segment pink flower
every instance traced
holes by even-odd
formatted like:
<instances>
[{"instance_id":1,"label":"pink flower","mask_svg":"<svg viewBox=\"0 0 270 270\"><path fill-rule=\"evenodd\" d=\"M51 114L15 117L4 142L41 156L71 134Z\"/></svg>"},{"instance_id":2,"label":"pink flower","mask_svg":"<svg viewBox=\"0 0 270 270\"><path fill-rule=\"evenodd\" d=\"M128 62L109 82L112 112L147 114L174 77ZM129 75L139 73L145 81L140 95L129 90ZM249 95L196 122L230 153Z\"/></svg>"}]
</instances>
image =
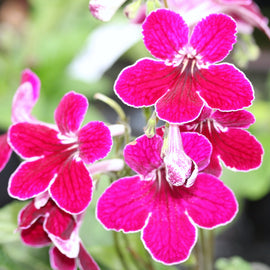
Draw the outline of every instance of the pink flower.
<instances>
[{"instance_id":1,"label":"pink flower","mask_svg":"<svg viewBox=\"0 0 270 270\"><path fill-rule=\"evenodd\" d=\"M32 201L25 207L21 211L19 215L19 227L21 234L22 241L27 245L35 247L43 247L53 243L54 245L50 250L50 259L52 268L56 270L77 270L76 264L78 263L79 268L82 270L98 270L99 268L93 259L83 246L79 237L79 228L81 224L82 215L74 216L67 213L60 209L50 198L42 207L37 207L36 201Z\"/></svg>"},{"instance_id":2,"label":"pink flower","mask_svg":"<svg viewBox=\"0 0 270 270\"><path fill-rule=\"evenodd\" d=\"M239 32L246 33L250 34L255 26L256 27L264 31L266 35L270 38L270 30L268 26L268 19L262 15L258 6L251 0L191 0L187 1L183 0L167 0L168 2L169 8L183 15L187 20L189 25L195 24L202 18L212 13L224 13L229 15L234 18L237 24L237 28Z\"/></svg>"},{"instance_id":3,"label":"pink flower","mask_svg":"<svg viewBox=\"0 0 270 270\"><path fill-rule=\"evenodd\" d=\"M115 13L121 6L123 3L127 1L128 0L113 0L115 1L107 0L90 0L89 5L89 9L92 15L96 18L103 21L109 21Z\"/></svg>"},{"instance_id":4,"label":"pink flower","mask_svg":"<svg viewBox=\"0 0 270 270\"><path fill-rule=\"evenodd\" d=\"M35 121L31 115L32 109L38 100L40 88L40 81L36 74L34 74L31 70L27 69L23 71L21 79L21 83L14 96L12 106L12 114L11 118L13 123L21 122L26 121L30 121L28 122ZM12 150L9 145L7 141L7 134L2 134L4 135L0 135L0 172L4 168L8 161L12 152Z\"/></svg>"},{"instance_id":5,"label":"pink flower","mask_svg":"<svg viewBox=\"0 0 270 270\"><path fill-rule=\"evenodd\" d=\"M52 198L57 204L61 208L68 212L77 214L85 210L91 200L92 192L92 180L85 165L105 157L111 149L112 141L109 129L101 122L95 121L91 122L80 128L88 107L87 99L82 95L72 92L68 92L62 99L55 112L55 120L58 127L54 127L40 123L32 123L24 122L13 125L9 130L9 142L15 151L27 160L21 164L11 177L8 189L10 196L23 200L37 196L45 191L49 191Z\"/></svg>"},{"instance_id":6,"label":"pink flower","mask_svg":"<svg viewBox=\"0 0 270 270\"><path fill-rule=\"evenodd\" d=\"M124 152L125 161L138 175L122 178L114 182L103 194L100 198L97 205L97 217L107 229L121 230L128 232L142 231L141 238L147 250L152 254L153 258L166 264L172 264L181 262L187 259L196 241L197 235L195 224L201 227L210 229L231 221L237 212L237 203L233 194L220 180L213 176L201 172L208 164L211 152L211 145L205 137L195 133L182 133L183 148L186 153L179 160L168 157L169 161L164 159L172 153L166 152L167 147L162 151L163 140L158 134L150 139L144 135L125 147ZM197 165L199 173L194 181L189 182L195 169L192 163L188 165L190 159ZM173 175L176 177L186 175L186 181L182 181L182 177L173 182ZM175 134L174 126L171 134Z\"/></svg>"},{"instance_id":7,"label":"pink flower","mask_svg":"<svg viewBox=\"0 0 270 270\"><path fill-rule=\"evenodd\" d=\"M262 146L256 139L256 138L247 131L245 129L255 122L255 118L250 112L243 110L228 112L214 111L207 107L204 107L198 119L179 128L183 131L195 131L200 133L207 137L212 144L213 150L210 163L204 171L217 176L221 176L222 169L219 158L221 159L227 167L242 171L246 171L257 168L261 165L263 152Z\"/></svg>"},{"instance_id":8,"label":"pink flower","mask_svg":"<svg viewBox=\"0 0 270 270\"><path fill-rule=\"evenodd\" d=\"M213 64L226 57L235 42L236 24L228 16L221 14L214 14L210 15L198 23L191 34L187 25L179 14L167 10L161 9L150 14L143 25L144 42L148 50L161 61L146 59L139 60L136 64L123 70L115 83L116 94L126 103L135 107L151 106L155 104L157 113L160 118L171 123L183 123L191 121L197 117L206 102L209 107L219 109L224 111L237 110L250 105L254 97L251 84L240 71L230 64Z\"/></svg>"}]
</instances>

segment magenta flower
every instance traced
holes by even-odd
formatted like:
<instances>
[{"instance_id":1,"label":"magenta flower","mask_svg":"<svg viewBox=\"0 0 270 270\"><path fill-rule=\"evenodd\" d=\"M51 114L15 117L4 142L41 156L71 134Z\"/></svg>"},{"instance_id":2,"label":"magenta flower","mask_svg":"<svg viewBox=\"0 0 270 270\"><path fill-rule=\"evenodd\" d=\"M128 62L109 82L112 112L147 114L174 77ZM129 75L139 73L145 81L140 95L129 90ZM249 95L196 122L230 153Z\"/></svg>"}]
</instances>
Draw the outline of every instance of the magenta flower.
<instances>
[{"instance_id":1,"label":"magenta flower","mask_svg":"<svg viewBox=\"0 0 270 270\"><path fill-rule=\"evenodd\" d=\"M197 234L195 224L201 227L209 229L231 221L237 212L237 203L233 194L220 180L213 176L201 172L208 164L211 152L211 145L205 137L195 133L182 133L183 147L185 154L179 159L175 158L175 153L168 153L162 150L163 141L161 137L157 135L150 139L145 136L140 137L133 143L126 146L124 150L125 161L138 175L122 178L113 183L103 194L100 198L97 205L97 216L101 223L108 229L121 230L128 232L142 231L141 238L147 250L152 254L153 258L166 264L172 264L181 262L187 259L196 241ZM199 172L195 180L192 175L196 170L195 166ZM184 174L187 181L181 181ZM165 157L161 158L161 154L165 152ZM195 164L188 164L191 159ZM174 128L172 134L176 135ZM173 175L178 179L174 181Z\"/></svg>"},{"instance_id":2,"label":"magenta flower","mask_svg":"<svg viewBox=\"0 0 270 270\"><path fill-rule=\"evenodd\" d=\"M40 88L40 81L36 74L34 74L31 70L27 69L23 71L21 79L21 83L14 96L12 106L12 114L11 119L13 123L27 121L31 122L35 120L31 115L32 109L38 100ZM9 160L12 150L9 145L7 141L7 134L2 134L0 137L0 171L3 169Z\"/></svg>"},{"instance_id":3,"label":"magenta flower","mask_svg":"<svg viewBox=\"0 0 270 270\"><path fill-rule=\"evenodd\" d=\"M50 198L42 207L37 207L36 201L32 201L25 207L21 211L19 215L19 227L21 234L22 241L27 245L35 247L43 247L53 243L54 245L50 250L50 259L52 268L56 270L76 270L77 262L80 270L98 270L99 268L93 259L83 246L79 237L79 229L82 219L82 215L74 216L67 213L60 209Z\"/></svg>"},{"instance_id":4,"label":"magenta flower","mask_svg":"<svg viewBox=\"0 0 270 270\"><path fill-rule=\"evenodd\" d=\"M11 177L8 190L11 196L22 200L34 197L48 190L52 198L60 208L68 212L77 214L85 210L91 200L92 192L92 180L85 165L105 157L111 149L112 141L109 129L101 122L95 121L87 124L81 128L80 127L88 107L87 99L82 95L72 92L68 92L62 99L55 112L55 119L57 127L53 127L45 124L24 122L13 125L9 131L9 140L10 144L16 152L26 159L14 173Z\"/></svg>"},{"instance_id":5,"label":"magenta flower","mask_svg":"<svg viewBox=\"0 0 270 270\"><path fill-rule=\"evenodd\" d=\"M222 171L220 160L221 159L228 168L242 171L246 171L257 168L262 164L263 149L262 145L256 140L256 138L247 131L245 129L255 122L255 118L250 112L243 110L228 112L214 111L209 108L205 107L199 117L194 121L185 125L180 128L183 131L195 131L200 133L207 137L212 144L213 150L210 163L204 171L219 177Z\"/></svg>"},{"instance_id":6,"label":"magenta flower","mask_svg":"<svg viewBox=\"0 0 270 270\"><path fill-rule=\"evenodd\" d=\"M250 0L191 0L187 1L171 0L167 0L168 2L169 8L181 14L186 18L189 25L192 25L196 23L202 18L212 13L222 13L227 14L234 18L237 24L237 28L239 32L246 33L250 34L253 30L254 26L260 29L270 38L270 30L268 26L268 19L262 15L259 8L254 1Z\"/></svg>"},{"instance_id":7,"label":"magenta flower","mask_svg":"<svg viewBox=\"0 0 270 270\"><path fill-rule=\"evenodd\" d=\"M235 42L236 25L234 21L224 14L211 14L197 24L189 39L189 28L180 15L168 10L161 9L150 14L143 25L144 43L152 55L162 60L142 59L134 65L123 70L116 81L115 88L116 93L125 103L137 107L150 106L155 104L157 113L160 118L172 123L183 123L197 118L205 102L211 107L226 111L237 110L250 105L254 97L251 84L240 71L230 64L213 64L226 57Z\"/></svg>"}]
</instances>

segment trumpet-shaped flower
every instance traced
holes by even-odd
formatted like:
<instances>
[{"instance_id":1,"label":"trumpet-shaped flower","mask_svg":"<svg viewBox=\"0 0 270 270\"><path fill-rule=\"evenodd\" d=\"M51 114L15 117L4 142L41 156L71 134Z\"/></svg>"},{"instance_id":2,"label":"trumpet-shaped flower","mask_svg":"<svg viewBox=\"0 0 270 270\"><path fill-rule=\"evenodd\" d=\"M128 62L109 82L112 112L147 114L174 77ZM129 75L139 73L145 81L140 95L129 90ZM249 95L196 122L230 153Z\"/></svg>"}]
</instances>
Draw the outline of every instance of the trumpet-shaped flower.
<instances>
[{"instance_id":1,"label":"trumpet-shaped flower","mask_svg":"<svg viewBox=\"0 0 270 270\"><path fill-rule=\"evenodd\" d=\"M87 99L82 95L72 92L68 92L62 99L55 112L55 119L57 127L53 127L45 124L24 122L15 124L9 129L9 143L17 153L26 159L12 175L9 184L9 194L13 197L23 200L37 196L45 191L49 191L52 198L57 204L61 208L68 212L77 214L85 210L91 200L92 192L92 180L85 165L105 157L111 149L112 141L109 128L99 121L93 121L80 128L82 122L88 107Z\"/></svg>"},{"instance_id":2,"label":"trumpet-shaped flower","mask_svg":"<svg viewBox=\"0 0 270 270\"><path fill-rule=\"evenodd\" d=\"M99 270L98 266L90 255L85 249L79 237L79 229L82 219L82 215L74 216L67 213L62 210L50 199L43 206L38 207L35 200L31 201L27 206L22 209L19 215L19 228L22 240L26 244L35 247L43 247L54 243L50 251L50 259L52 268L56 270L77 270L76 261L78 261L79 268L82 270ZM87 263L89 267L85 267Z\"/></svg>"},{"instance_id":3,"label":"trumpet-shaped flower","mask_svg":"<svg viewBox=\"0 0 270 270\"><path fill-rule=\"evenodd\" d=\"M32 109L38 100L40 88L40 80L31 70L27 69L23 71L20 85L15 94L13 99L12 108L12 114L11 119L13 123L27 121L31 122L36 120L31 116ZM12 150L9 145L7 141L7 134L2 134L0 137L0 172L4 168L8 161L10 157Z\"/></svg>"},{"instance_id":4,"label":"trumpet-shaped flower","mask_svg":"<svg viewBox=\"0 0 270 270\"><path fill-rule=\"evenodd\" d=\"M196 229L195 224L201 227L209 229L231 221L237 211L237 204L233 193L216 177L201 172L208 164L211 152L211 145L204 136L194 133L182 133L183 150L186 155L181 155L179 159L170 157L176 155L167 151L170 147L162 149L163 141L159 134L150 139L144 135L125 147L124 152L125 161L138 175L122 178L114 182L103 194L100 198L97 205L97 217L107 229L121 230L128 232L142 231L141 238L147 250L152 254L153 258L167 264L178 263L187 259L196 241ZM192 174L195 170L193 163L195 163L199 173L194 180ZM187 181L182 181L184 176ZM172 134L175 134L174 127Z\"/></svg>"},{"instance_id":5,"label":"trumpet-shaped flower","mask_svg":"<svg viewBox=\"0 0 270 270\"><path fill-rule=\"evenodd\" d=\"M159 9L149 15L143 25L143 33L145 45L152 55L161 60L145 59L139 60L135 65L128 67L121 72L115 84L115 93L126 103L135 107L151 106L155 104L157 113L160 118L171 123L183 123L191 121L198 116L206 102L209 107L219 109L223 111L237 110L250 105L254 97L252 86L243 73L230 64L214 64L226 58L236 40L236 23L229 17L222 14L212 14L199 22L190 34L187 25L180 15L169 10Z\"/></svg>"},{"instance_id":6,"label":"trumpet-shaped flower","mask_svg":"<svg viewBox=\"0 0 270 270\"><path fill-rule=\"evenodd\" d=\"M185 125L180 128L183 131L195 131L200 133L207 137L212 144L213 150L211 157L211 160L208 166L205 170L205 172L210 173L217 176L221 176L222 169L219 158L223 161L226 166L230 168L242 171L246 171L257 168L261 165L263 152L262 145L258 142L256 138L247 131L245 129L255 122L255 118L250 112L243 110L228 112L214 111L207 107L204 107L199 117L194 121Z\"/></svg>"}]
</instances>

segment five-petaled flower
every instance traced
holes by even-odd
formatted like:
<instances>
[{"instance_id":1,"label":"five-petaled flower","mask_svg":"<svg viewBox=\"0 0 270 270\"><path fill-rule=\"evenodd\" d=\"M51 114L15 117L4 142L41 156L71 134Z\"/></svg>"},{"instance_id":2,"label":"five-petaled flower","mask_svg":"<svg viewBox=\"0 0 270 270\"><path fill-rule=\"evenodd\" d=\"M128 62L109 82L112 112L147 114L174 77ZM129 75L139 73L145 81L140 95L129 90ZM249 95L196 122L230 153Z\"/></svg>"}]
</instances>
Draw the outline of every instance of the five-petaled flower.
<instances>
[{"instance_id":1,"label":"five-petaled flower","mask_svg":"<svg viewBox=\"0 0 270 270\"><path fill-rule=\"evenodd\" d=\"M204 107L199 117L195 120L180 127L181 131L195 131L200 133L207 137L211 143L213 148L210 163L204 171L217 176L221 176L222 169L219 158L223 161L226 166L230 168L242 171L246 171L257 168L261 165L263 153L262 145L258 142L256 138L247 131L245 129L255 122L255 117L250 112L243 110L228 112L214 111L207 107Z\"/></svg>"},{"instance_id":2,"label":"five-petaled flower","mask_svg":"<svg viewBox=\"0 0 270 270\"><path fill-rule=\"evenodd\" d=\"M201 172L208 164L211 152L211 146L208 140L199 133L182 133L183 148L186 154L181 157L190 159L195 162L199 172L196 178L190 184L180 179L181 183L177 180L176 186L172 178L174 172L181 170L181 166L173 170L161 156L163 141L162 137L156 135L152 138L148 138L144 135L125 147L124 152L125 161L138 175L122 178L114 182L103 194L100 198L97 205L97 217L106 228L127 232L142 231L142 240L147 250L152 254L153 258L166 264L178 263L187 259L196 241L196 228L194 224L209 229L231 221L237 212L237 202L232 192L216 177ZM187 161L184 169L188 168ZM165 152L165 157L170 154ZM175 165L180 164L176 161Z\"/></svg>"},{"instance_id":3,"label":"five-petaled flower","mask_svg":"<svg viewBox=\"0 0 270 270\"><path fill-rule=\"evenodd\" d=\"M237 110L250 105L254 97L252 86L243 73L230 64L214 64L226 58L236 40L236 24L231 18L223 14L212 14L202 20L194 27L193 32L189 34L189 28L180 15L169 10L159 9L149 15L143 25L143 33L145 45L152 55L161 60L155 60L146 58L139 61L134 65L123 70L115 83L115 92L124 102L132 106L139 107L155 105L157 114L161 119L173 123L184 123L194 120L199 114L206 102L209 107L226 111Z\"/></svg>"},{"instance_id":4,"label":"five-petaled flower","mask_svg":"<svg viewBox=\"0 0 270 270\"><path fill-rule=\"evenodd\" d=\"M34 197L48 190L52 198L59 207L70 213L77 214L85 210L91 200L92 194L92 180L88 171L85 165L105 157L111 149L112 141L109 128L102 122L96 121L90 122L81 128L80 127L88 107L88 101L83 95L72 92L68 92L62 99L55 112L55 120L58 127L39 123L33 123L23 122L12 125L9 130L9 143L17 153L26 159L13 174L10 179L8 191L11 196L23 200Z\"/></svg>"},{"instance_id":5,"label":"five-petaled flower","mask_svg":"<svg viewBox=\"0 0 270 270\"><path fill-rule=\"evenodd\" d=\"M43 247L54 243L50 250L50 260L52 268L56 270L73 270L77 269L77 263L81 270L98 270L99 268L96 263L84 247L79 237L79 230L82 220L82 214L74 216L63 211L50 199L47 200L44 205L37 205L40 203L35 199L22 209L19 215L19 228L22 241L27 245L35 247Z\"/></svg>"},{"instance_id":6,"label":"five-petaled flower","mask_svg":"<svg viewBox=\"0 0 270 270\"><path fill-rule=\"evenodd\" d=\"M31 71L31 70L27 69L22 72L21 81L20 85L15 94L13 98L12 107L12 112L11 119L13 123L21 122L25 121L30 122L34 122L35 120L31 115L32 109L38 100L40 88L40 81L36 74ZM9 145L7 141L7 133L0 135L0 172L4 168L8 161L10 157L12 150Z\"/></svg>"}]
</instances>

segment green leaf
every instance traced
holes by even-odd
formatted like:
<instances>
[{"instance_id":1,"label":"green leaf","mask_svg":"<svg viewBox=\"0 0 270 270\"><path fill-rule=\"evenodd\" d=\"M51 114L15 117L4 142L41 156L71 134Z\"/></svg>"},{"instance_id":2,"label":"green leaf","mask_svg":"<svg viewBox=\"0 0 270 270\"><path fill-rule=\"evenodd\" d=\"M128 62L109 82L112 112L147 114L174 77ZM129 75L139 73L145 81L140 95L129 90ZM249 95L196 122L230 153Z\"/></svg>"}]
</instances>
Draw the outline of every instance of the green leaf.
<instances>
[{"instance_id":1,"label":"green leaf","mask_svg":"<svg viewBox=\"0 0 270 270\"><path fill-rule=\"evenodd\" d=\"M222 258L218 259L216 262L215 267L216 265L216 270L252 270L252 269L251 265L240 257L233 257L228 259Z\"/></svg>"},{"instance_id":2,"label":"green leaf","mask_svg":"<svg viewBox=\"0 0 270 270\"><path fill-rule=\"evenodd\" d=\"M25 203L15 201L0 209L0 244L11 243L9 242L18 241L19 239L19 233L15 232L17 228L17 218L19 211L24 207Z\"/></svg>"}]
</instances>

